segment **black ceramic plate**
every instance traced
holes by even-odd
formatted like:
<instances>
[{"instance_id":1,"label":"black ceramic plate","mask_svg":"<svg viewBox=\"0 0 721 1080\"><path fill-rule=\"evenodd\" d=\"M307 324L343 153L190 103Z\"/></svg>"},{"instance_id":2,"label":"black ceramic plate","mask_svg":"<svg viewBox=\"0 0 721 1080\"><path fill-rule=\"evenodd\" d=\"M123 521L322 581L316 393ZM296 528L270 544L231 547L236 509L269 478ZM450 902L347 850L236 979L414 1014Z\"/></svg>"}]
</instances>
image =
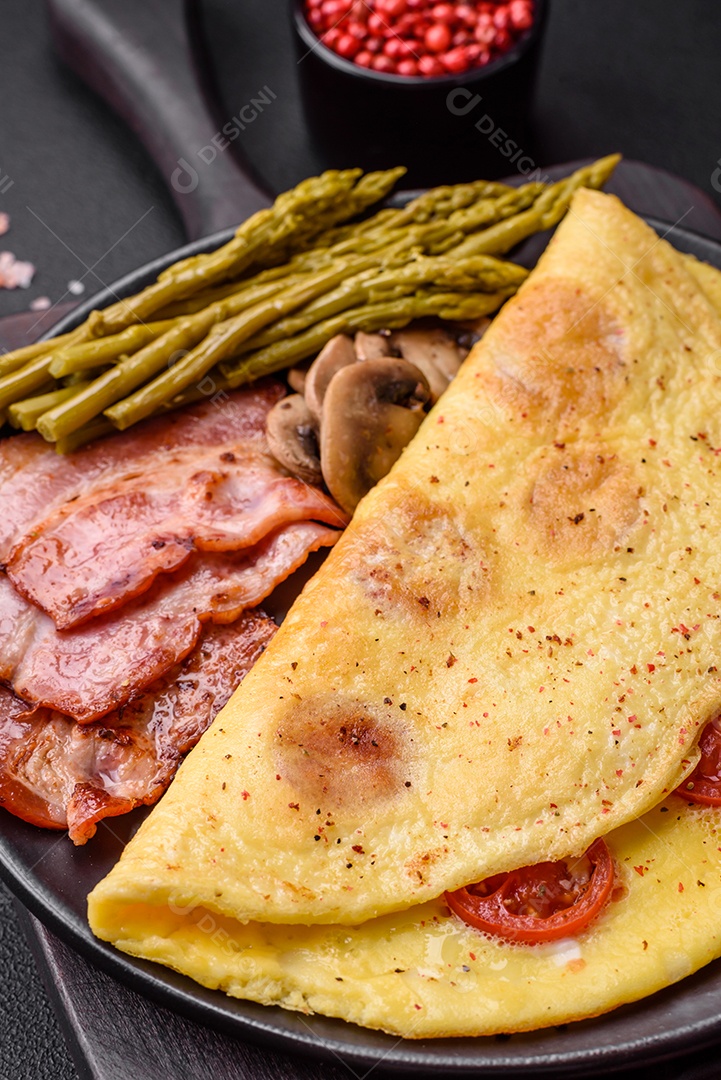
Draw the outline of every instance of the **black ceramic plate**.
<instances>
[{"instance_id":1,"label":"black ceramic plate","mask_svg":"<svg viewBox=\"0 0 721 1080\"><path fill-rule=\"evenodd\" d=\"M360 1077L382 1063L382 1069L424 1075L472 1074L479 1077L579 1074L590 1075L669 1057L721 1040L721 960L713 963L691 977L632 1006L625 1006L601 1018L538 1032L509 1037L405 1041L322 1016L310 1017L225 997L165 968L129 958L93 937L86 921L86 894L108 872L147 811L140 811L101 823L97 836L86 847L74 848L65 835L38 829L2 812L0 843L0 874L7 885L38 918L92 962L162 1004L195 1019L257 1043L343 1061ZM229 231L181 249L136 271L92 299L54 329L53 334L65 332L81 322L91 310L138 291L174 260L212 249L229 238ZM679 248L721 267L721 243L651 220L651 224ZM538 256L547 239L537 236L518 256L530 266ZM277 597L276 609L282 610L286 597Z\"/></svg>"}]
</instances>

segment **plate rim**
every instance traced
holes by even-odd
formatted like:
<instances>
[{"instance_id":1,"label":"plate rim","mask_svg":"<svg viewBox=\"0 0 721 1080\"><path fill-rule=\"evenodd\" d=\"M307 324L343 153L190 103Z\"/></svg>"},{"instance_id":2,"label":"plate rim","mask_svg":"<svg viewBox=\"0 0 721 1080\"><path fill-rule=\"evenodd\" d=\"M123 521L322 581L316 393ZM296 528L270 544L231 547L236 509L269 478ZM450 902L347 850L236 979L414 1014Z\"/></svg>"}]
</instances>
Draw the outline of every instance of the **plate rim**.
<instances>
[{"instance_id":1,"label":"plate rim","mask_svg":"<svg viewBox=\"0 0 721 1080\"><path fill-rule=\"evenodd\" d=\"M5 836L0 832L0 877L12 893L49 929L93 964L142 995L188 1018L271 1049L295 1053L305 1057L375 1068L398 1073L412 1071L417 1075L473 1075L489 1077L502 1075L565 1074L582 1069L586 1075L676 1057L690 1048L700 1050L721 1038L721 1011L714 1016L616 1044L583 1050L530 1052L516 1056L504 1055L497 1037L467 1037L443 1040L402 1040L334 1018L315 1016L310 1021L342 1026L362 1040L356 1044L350 1039L327 1037L307 1026L306 1030L285 1028L278 1021L297 1016L278 1006L266 1006L226 996L222 991L211 991L162 966L133 958L94 937L88 926L33 873L36 865L26 867L5 844ZM235 232L232 227L195 241L145 263L86 300L41 336L46 341L77 326L88 314L138 290L178 259L209 251L226 242ZM671 237L677 246L702 253L721 270L721 241L645 214L643 219L665 238ZM600 1023L619 1012L614 1010L586 1023ZM621 1008L641 1007L656 994ZM443 1050L450 1044L462 1048L458 1055ZM388 1042L387 1047L363 1045L363 1041ZM686 978L666 989L672 992L687 982ZM489 1057L482 1054L492 1046L496 1049ZM68 843L63 832L59 842Z\"/></svg>"}]
</instances>

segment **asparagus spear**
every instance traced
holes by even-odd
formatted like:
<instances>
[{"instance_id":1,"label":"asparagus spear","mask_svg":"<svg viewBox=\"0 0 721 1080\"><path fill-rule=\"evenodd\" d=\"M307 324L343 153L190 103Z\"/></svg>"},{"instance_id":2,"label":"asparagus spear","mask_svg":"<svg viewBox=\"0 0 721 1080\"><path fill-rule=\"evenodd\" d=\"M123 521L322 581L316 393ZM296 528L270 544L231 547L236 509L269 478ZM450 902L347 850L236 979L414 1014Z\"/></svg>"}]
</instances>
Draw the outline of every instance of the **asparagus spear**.
<instances>
[{"instance_id":1,"label":"asparagus spear","mask_svg":"<svg viewBox=\"0 0 721 1080\"><path fill-rule=\"evenodd\" d=\"M42 341L10 351L0 355L0 377L10 374L20 369L29 362L71 343L76 338L77 330L47 341Z\"/></svg>"},{"instance_id":2,"label":"asparagus spear","mask_svg":"<svg viewBox=\"0 0 721 1080\"><path fill-rule=\"evenodd\" d=\"M134 355L122 361L95 381L77 396L49 411L38 422L37 428L45 439L52 441L75 430L156 375L159 370L166 370L148 385L160 384L165 401L187 386L178 375L187 366L188 356L173 361L175 357L191 350L205 337L217 321L219 330L232 325L237 336L251 336L280 315L293 310L336 285L348 272L346 264L336 263L322 273L302 279L290 289L282 289L269 298L247 308L233 319L218 322L223 313L227 313L229 301L224 301L198 314L178 319L171 330ZM156 398L152 407L142 415L150 415L161 402Z\"/></svg>"},{"instance_id":3,"label":"asparagus spear","mask_svg":"<svg viewBox=\"0 0 721 1080\"><path fill-rule=\"evenodd\" d=\"M134 352L170 329L173 324L173 320L165 320L147 324L135 325L111 337L71 345L54 353L50 366L50 373L57 378L92 369L104 363L116 361L120 355Z\"/></svg>"},{"instance_id":4,"label":"asparagus spear","mask_svg":"<svg viewBox=\"0 0 721 1080\"><path fill-rule=\"evenodd\" d=\"M55 445L56 452L60 454L68 454L78 449L87 443L114 433L116 430L111 423L102 417L96 417L87 424L68 435L58 439Z\"/></svg>"},{"instance_id":5,"label":"asparagus spear","mask_svg":"<svg viewBox=\"0 0 721 1080\"><path fill-rule=\"evenodd\" d=\"M39 391L49 381L49 370L53 355L52 352L41 354L17 370L0 378L0 411L13 403Z\"/></svg>"},{"instance_id":6,"label":"asparagus spear","mask_svg":"<svg viewBox=\"0 0 721 1080\"><path fill-rule=\"evenodd\" d=\"M89 423L92 418L150 380L155 381L136 395L129 414L147 394L152 409L173 407L195 393L192 384L219 361L233 366L232 354L265 351L289 334L297 344L315 323L329 323L345 310L405 297L414 272L417 285L425 282L420 255L437 256L453 251L453 260L505 251L536 230L553 226L564 214L574 190L581 185L600 186L614 168L617 157L605 158L553 185L527 184L517 189L485 182L432 189L400 209L385 209L354 225L336 225L355 198L354 210L370 203L370 192L393 182L397 173L371 174L358 181L358 171L328 174L307 181L241 227L233 241L215 253L179 263L161 275L160 285L179 284L180 294L192 278L194 294L160 307L162 330L156 335L154 325L130 325L107 337L91 340L88 324L63 337L0 357L0 408L46 389L50 374L82 382L93 379L38 418L39 427L49 439ZM222 266L224 275L232 263L236 273L286 257L320 229L313 248L241 280L212 284ZM502 291L511 280L518 284L524 271L504 263L496 281L489 262L485 288ZM340 262L344 266L343 281L333 290L322 276ZM173 371L156 378L172 361L175 352L192 351ZM388 274L406 267L406 287ZM97 323L134 300L91 317ZM156 400L158 383L168 391L166 400ZM299 286L311 285L299 291L306 301L296 315ZM314 197L320 198L319 206L303 217ZM107 361L118 361L111 371L101 370ZM458 288L447 278L441 289ZM136 299L141 306L148 290Z\"/></svg>"},{"instance_id":7,"label":"asparagus spear","mask_svg":"<svg viewBox=\"0 0 721 1080\"><path fill-rule=\"evenodd\" d=\"M510 287L495 293L444 293L425 290L399 300L379 302L348 310L313 326L295 337L283 339L255 352L247 354L235 360L222 363L220 369L230 387L235 388L262 376L279 371L317 353L329 339L337 334L400 328L416 319L433 315L447 320L462 321L478 318L496 311L516 289Z\"/></svg>"},{"instance_id":8,"label":"asparagus spear","mask_svg":"<svg viewBox=\"0 0 721 1080\"><path fill-rule=\"evenodd\" d=\"M289 263L269 269L244 282L233 281L220 286L204 287L193 296L162 307L162 319L199 312L205 306L233 296L239 297L244 288L285 279L290 284L293 275L320 269L341 255L377 250L404 237L409 245L417 244L428 254L439 254L462 242L464 236L473 233L459 254L500 253L539 228L551 227L563 214L571 193L579 185L600 186L614 168L617 157L609 157L546 189L540 184L527 184L517 189L482 181L472 184L436 188L419 196L401 209L385 209L358 224L335 227L321 232L313 249L293 257ZM0 358L0 376L14 372L40 356L92 338L88 323L61 338L17 350ZM202 260L223 257L228 245L219 252L180 263L161 276L163 281L170 280L185 267L188 272ZM289 207L304 185L279 198L275 210ZM112 318L112 310L125 309L129 302L124 302L90 318L98 328L98 319ZM257 240L258 214L238 230L234 243L247 227ZM70 359L56 364L56 371L71 370ZM132 349L122 341L116 355ZM260 225L267 221L271 211L262 211ZM305 183L311 186L326 179L321 176ZM89 349L87 362L95 367L95 358ZM377 184L376 174L370 174L369 183ZM345 175L354 184L356 172ZM248 295L248 303L261 297ZM391 174L380 174L387 181Z\"/></svg>"},{"instance_id":9,"label":"asparagus spear","mask_svg":"<svg viewBox=\"0 0 721 1080\"><path fill-rule=\"evenodd\" d=\"M46 440L54 441L73 432L95 418L107 406L129 392L148 378L148 371L153 373L168 362L166 356L172 357L174 352L181 353L188 347L188 341L201 340L212 324L214 314L211 308L205 312L175 320L171 329L131 356L123 359L71 398L44 413L37 422L37 429ZM2 380L0 380L0 402L2 399Z\"/></svg>"},{"instance_id":10,"label":"asparagus spear","mask_svg":"<svg viewBox=\"0 0 721 1080\"><path fill-rule=\"evenodd\" d=\"M15 427L27 431L34 430L39 417L51 408L72 397L82 388L83 384L75 384L75 385L52 389L47 392L16 402L8 408L8 420Z\"/></svg>"},{"instance_id":11,"label":"asparagus spear","mask_svg":"<svg viewBox=\"0 0 721 1080\"><path fill-rule=\"evenodd\" d=\"M467 260L462 264L440 258L425 257L407 264L385 269L370 268L354 276L335 289L314 288L313 293L323 298L306 304L298 317L301 326L306 327L341 311L366 302L390 301L408 295L424 285L433 285L438 291L455 292L475 290L495 293L508 286L514 291L527 274L525 269L484 257ZM264 325L275 321L281 313L280 298L273 304L275 311L251 310L215 326L209 335L182 360L123 400L105 410L105 415L122 430L131 424L152 414L160 405L199 381L215 365L235 355L246 341ZM336 284L348 274L347 266L343 265L335 275ZM304 293L309 302L313 299L310 286L305 286ZM331 285L332 277L328 273L323 277L324 285ZM301 297L300 287L295 290L296 300ZM288 311L286 295L281 300ZM300 309L301 303L295 302L293 306ZM66 410L73 410L71 402Z\"/></svg>"},{"instance_id":12,"label":"asparagus spear","mask_svg":"<svg viewBox=\"0 0 721 1080\"><path fill-rule=\"evenodd\" d=\"M217 251L178 262L160 275L158 281L133 298L113 305L103 311L92 313L90 330L96 337L116 332L136 321L147 319L165 305L191 295L200 287L218 283L240 274L260 258L264 261L283 261L291 251L299 249L331 225L354 217L367 207L384 198L406 169L399 168L360 176L360 170L331 171L305 181L279 197L271 208L259 211L240 226L232 240Z\"/></svg>"},{"instance_id":13,"label":"asparagus spear","mask_svg":"<svg viewBox=\"0 0 721 1080\"><path fill-rule=\"evenodd\" d=\"M354 276L333 292L308 305L295 315L280 320L245 344L243 352L263 347L283 338L292 336L348 308L359 306L363 301L376 302L405 294L409 287L436 283L443 291L471 289L491 293L510 287L514 292L528 275L527 269L510 262L503 262L491 257L479 257L455 263L455 254L457 249L453 249L454 260L451 264L438 257L433 259L421 258L399 270L388 270L380 274Z\"/></svg>"},{"instance_id":14,"label":"asparagus spear","mask_svg":"<svg viewBox=\"0 0 721 1080\"><path fill-rule=\"evenodd\" d=\"M610 176L621 157L616 154L601 159L588 166L581 168L569 176L547 187L532 206L525 211L467 238L456 250L457 257L480 254L504 254L531 235L557 225L565 214L575 191L582 187L600 189Z\"/></svg>"}]
</instances>

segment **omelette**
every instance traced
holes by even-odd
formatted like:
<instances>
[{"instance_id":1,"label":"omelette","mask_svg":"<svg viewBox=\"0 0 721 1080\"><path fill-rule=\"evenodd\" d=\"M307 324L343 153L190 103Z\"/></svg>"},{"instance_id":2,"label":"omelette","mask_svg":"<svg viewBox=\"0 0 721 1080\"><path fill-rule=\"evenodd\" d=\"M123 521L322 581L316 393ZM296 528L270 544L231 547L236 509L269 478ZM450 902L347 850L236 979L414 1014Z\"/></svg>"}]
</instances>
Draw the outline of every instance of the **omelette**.
<instances>
[{"instance_id":1,"label":"omelette","mask_svg":"<svg viewBox=\"0 0 721 1080\"><path fill-rule=\"evenodd\" d=\"M92 930L134 955L155 959L238 996L334 1015L411 1037L524 1030L596 1014L671 983L721 953L719 810L691 806L671 793L695 769L700 731L721 711L718 534L721 506L715 498L721 368L721 321L714 307L715 280L673 250L613 197L582 190L531 276L502 311L387 478L363 500L342 540L294 605L270 647L181 768L177 780L88 902ZM443 893L521 867L575 857L605 835L615 867L614 886L600 914L579 935L540 945L515 944L481 933L449 911Z\"/></svg>"}]
</instances>

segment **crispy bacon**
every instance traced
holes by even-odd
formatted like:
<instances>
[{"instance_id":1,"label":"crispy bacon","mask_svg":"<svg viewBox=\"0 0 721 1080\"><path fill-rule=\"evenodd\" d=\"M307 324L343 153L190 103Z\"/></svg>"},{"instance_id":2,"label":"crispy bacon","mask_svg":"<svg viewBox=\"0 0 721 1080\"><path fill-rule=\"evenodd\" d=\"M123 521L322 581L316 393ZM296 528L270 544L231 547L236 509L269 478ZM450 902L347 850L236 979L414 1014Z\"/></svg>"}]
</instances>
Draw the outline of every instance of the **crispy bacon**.
<instances>
[{"instance_id":1,"label":"crispy bacon","mask_svg":"<svg viewBox=\"0 0 721 1080\"><path fill-rule=\"evenodd\" d=\"M346 520L333 501L319 489L288 476L268 452L263 434L250 425L242 437L230 421L222 432L216 432L211 448L199 443L126 461L125 474L108 481L107 470L81 493L65 501L18 540L6 561L7 574L19 592L50 616L58 629L69 629L115 609L147 590L159 574L173 572L183 566L194 551L234 551L249 547L279 527L294 521L315 520L342 526ZM254 408L261 420L262 408Z\"/></svg>"},{"instance_id":2,"label":"crispy bacon","mask_svg":"<svg viewBox=\"0 0 721 1080\"><path fill-rule=\"evenodd\" d=\"M37 433L20 434L0 442L0 562L5 562L13 548L30 529L53 510L85 494L98 485L106 486L141 469L162 472L165 455L184 449L222 447L229 441L255 440L265 446L265 421L268 411L285 393L283 386L276 380L266 379L228 395L222 402L208 401L141 423L127 431L97 442L66 456L54 454Z\"/></svg>"},{"instance_id":3,"label":"crispy bacon","mask_svg":"<svg viewBox=\"0 0 721 1080\"><path fill-rule=\"evenodd\" d=\"M103 819L155 801L168 785L183 754L195 743L273 635L275 624L253 609L317 549L335 543L345 519L325 493L289 477L268 452L265 431L266 413L285 392L281 383L266 379L251 388L162 417L64 458L53 453L37 435L23 435L0 443L0 568L0 595L0 759L0 806L41 827L67 828L74 843L85 843Z\"/></svg>"},{"instance_id":4,"label":"crispy bacon","mask_svg":"<svg viewBox=\"0 0 721 1080\"><path fill-rule=\"evenodd\" d=\"M0 805L22 819L47 828L67 828L74 843L83 844L94 834L100 819L124 813L141 804L153 804L167 787L181 759L198 740L275 633L275 625L263 612L247 611L231 626L209 626L191 654L134 701L91 725L80 726L59 713L41 708L31 709L8 690L0 687Z\"/></svg>"},{"instance_id":5,"label":"crispy bacon","mask_svg":"<svg viewBox=\"0 0 721 1080\"><path fill-rule=\"evenodd\" d=\"M149 591L120 610L72 631L58 631L50 619L18 595L5 575L0 575L0 678L28 703L54 709L87 724L131 700L195 648L204 622L228 623L238 618L242 611L261 602L276 586L305 561L310 552L334 543L339 533L315 522L300 522L282 528L252 548L239 553L195 554L178 573L161 576Z\"/></svg>"}]
</instances>

